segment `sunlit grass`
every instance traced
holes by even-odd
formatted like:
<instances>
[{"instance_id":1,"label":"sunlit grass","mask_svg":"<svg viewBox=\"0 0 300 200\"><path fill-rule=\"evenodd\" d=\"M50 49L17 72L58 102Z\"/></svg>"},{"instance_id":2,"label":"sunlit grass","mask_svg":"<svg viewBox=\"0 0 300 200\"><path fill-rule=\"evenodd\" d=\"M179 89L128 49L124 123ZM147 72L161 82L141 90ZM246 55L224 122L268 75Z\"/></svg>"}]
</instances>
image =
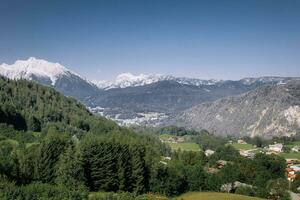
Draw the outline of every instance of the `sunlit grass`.
<instances>
[{"instance_id":1,"label":"sunlit grass","mask_svg":"<svg viewBox=\"0 0 300 200\"><path fill-rule=\"evenodd\" d=\"M166 142L166 144L170 145L171 149L174 150L179 150L179 149L183 151L199 151L201 150L199 145L195 143L189 142L176 143Z\"/></svg>"},{"instance_id":2,"label":"sunlit grass","mask_svg":"<svg viewBox=\"0 0 300 200\"><path fill-rule=\"evenodd\" d=\"M263 200L259 198L245 196L241 195L232 194L222 193L204 192L188 192L190 193L186 193L174 199L175 200Z\"/></svg>"},{"instance_id":3,"label":"sunlit grass","mask_svg":"<svg viewBox=\"0 0 300 200\"><path fill-rule=\"evenodd\" d=\"M229 144L238 150L248 150L255 149L255 147L251 144L246 144L232 143L234 144Z\"/></svg>"},{"instance_id":4,"label":"sunlit grass","mask_svg":"<svg viewBox=\"0 0 300 200\"><path fill-rule=\"evenodd\" d=\"M284 157L285 158L289 158L290 159L295 158L296 159L300 159L300 153L295 152L292 152L288 153L281 153L280 155Z\"/></svg>"}]
</instances>

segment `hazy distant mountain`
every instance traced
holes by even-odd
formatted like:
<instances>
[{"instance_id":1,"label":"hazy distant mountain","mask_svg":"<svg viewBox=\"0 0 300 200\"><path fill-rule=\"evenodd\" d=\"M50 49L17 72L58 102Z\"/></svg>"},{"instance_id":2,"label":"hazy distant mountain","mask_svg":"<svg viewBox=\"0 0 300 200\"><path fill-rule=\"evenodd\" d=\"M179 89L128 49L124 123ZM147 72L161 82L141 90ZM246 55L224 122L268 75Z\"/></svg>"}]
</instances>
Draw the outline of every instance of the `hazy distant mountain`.
<instances>
[{"instance_id":1,"label":"hazy distant mountain","mask_svg":"<svg viewBox=\"0 0 300 200\"><path fill-rule=\"evenodd\" d=\"M174 81L181 84L192 85L196 86L217 85L222 85L227 80L219 80L211 79L207 80L195 78L180 77L176 77L171 75L151 74L146 74L134 75L130 73L124 73L117 76L116 80L112 81L107 81L103 80L97 81L91 81L101 89L109 90L115 88L121 88L141 86L147 85L158 82L163 81ZM290 80L299 79L294 77L275 77L269 76L271 77L248 78L237 80L242 84L248 85L259 84L278 84L285 83Z\"/></svg>"},{"instance_id":2,"label":"hazy distant mountain","mask_svg":"<svg viewBox=\"0 0 300 200\"><path fill-rule=\"evenodd\" d=\"M93 81L95 85L97 85L99 88L109 90L107 89L118 88L123 88L130 87L141 86L154 83L160 81L164 80L168 80L172 77L170 76L169 76L158 74L147 74L149 75L141 74L136 76L130 73L124 73L118 75L115 81L107 81L103 80L99 81Z\"/></svg>"},{"instance_id":3,"label":"hazy distant mountain","mask_svg":"<svg viewBox=\"0 0 300 200\"><path fill-rule=\"evenodd\" d=\"M198 86L203 85L215 85L213 84L224 82L221 80L205 80L193 78L179 77L175 77L170 75L152 74L146 74L134 75L130 73L125 73L118 75L115 81L94 81L92 82L100 88L106 90L114 88L121 88L132 87L148 85L154 83L161 81L174 81L183 84Z\"/></svg>"},{"instance_id":4,"label":"hazy distant mountain","mask_svg":"<svg viewBox=\"0 0 300 200\"><path fill-rule=\"evenodd\" d=\"M163 113L169 116L172 116L177 113L204 102L210 102L224 97L241 94L249 91L266 84L276 85L278 84L282 84L296 78L264 77L265 78L249 79L244 79L237 81L205 81L198 79L180 78L169 80L163 80L140 86L133 86L129 87L108 89L101 92L90 101L94 103L91 107L98 107L99 112L112 118L118 118L117 120L133 118L138 117L139 113Z\"/></svg>"},{"instance_id":5,"label":"hazy distant mountain","mask_svg":"<svg viewBox=\"0 0 300 200\"><path fill-rule=\"evenodd\" d=\"M103 91L96 96L93 102L97 105L106 108L112 108L121 110L125 113L148 112L162 112L172 114L186 109L203 102L212 101L227 96L243 93L257 87L255 84L247 85L234 81L225 81L221 84L203 85L198 86L179 83L173 80L165 80L163 81L159 81L154 83L141 86L111 89Z\"/></svg>"},{"instance_id":6,"label":"hazy distant mountain","mask_svg":"<svg viewBox=\"0 0 300 200\"><path fill-rule=\"evenodd\" d=\"M10 65L4 64L0 65L0 75L7 77L11 79L23 79L32 80L40 83L46 85L53 87L67 96L71 96L82 101L100 91L95 85L63 66L58 63L53 63L43 60L32 57L27 60L17 60L14 64Z\"/></svg>"},{"instance_id":7,"label":"hazy distant mountain","mask_svg":"<svg viewBox=\"0 0 300 200\"><path fill-rule=\"evenodd\" d=\"M203 128L220 135L247 135L251 136L260 135L266 136L291 135L300 131L300 81L291 81L286 84L272 85L263 86L254 90L238 96L223 98L212 102L200 104L185 111L180 115L178 116L177 121L179 124L189 128L199 129L203 129Z\"/></svg>"}]
</instances>

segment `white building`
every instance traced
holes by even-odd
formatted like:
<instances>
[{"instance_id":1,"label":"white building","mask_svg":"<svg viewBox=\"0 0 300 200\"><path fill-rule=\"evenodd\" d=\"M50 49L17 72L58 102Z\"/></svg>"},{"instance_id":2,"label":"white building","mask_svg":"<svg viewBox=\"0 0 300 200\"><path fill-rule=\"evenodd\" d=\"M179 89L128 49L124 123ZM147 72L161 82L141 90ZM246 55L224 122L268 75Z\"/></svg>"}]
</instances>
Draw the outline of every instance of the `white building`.
<instances>
[{"instance_id":1,"label":"white building","mask_svg":"<svg viewBox=\"0 0 300 200\"><path fill-rule=\"evenodd\" d=\"M239 143L237 144L247 144L247 142L243 141L245 140L240 139L236 141Z\"/></svg>"},{"instance_id":2,"label":"white building","mask_svg":"<svg viewBox=\"0 0 300 200\"><path fill-rule=\"evenodd\" d=\"M205 155L208 156L209 156L215 153L213 150L208 149L205 151Z\"/></svg>"},{"instance_id":3,"label":"white building","mask_svg":"<svg viewBox=\"0 0 300 200\"><path fill-rule=\"evenodd\" d=\"M278 144L269 145L269 151L278 152L278 153L282 152L283 146L284 145L280 143L276 143Z\"/></svg>"},{"instance_id":4,"label":"white building","mask_svg":"<svg viewBox=\"0 0 300 200\"><path fill-rule=\"evenodd\" d=\"M300 152L300 146L294 146L291 150L294 152Z\"/></svg>"},{"instance_id":5,"label":"white building","mask_svg":"<svg viewBox=\"0 0 300 200\"><path fill-rule=\"evenodd\" d=\"M248 150L242 150L239 152L241 156L249 158L254 158L255 155L256 154Z\"/></svg>"}]
</instances>

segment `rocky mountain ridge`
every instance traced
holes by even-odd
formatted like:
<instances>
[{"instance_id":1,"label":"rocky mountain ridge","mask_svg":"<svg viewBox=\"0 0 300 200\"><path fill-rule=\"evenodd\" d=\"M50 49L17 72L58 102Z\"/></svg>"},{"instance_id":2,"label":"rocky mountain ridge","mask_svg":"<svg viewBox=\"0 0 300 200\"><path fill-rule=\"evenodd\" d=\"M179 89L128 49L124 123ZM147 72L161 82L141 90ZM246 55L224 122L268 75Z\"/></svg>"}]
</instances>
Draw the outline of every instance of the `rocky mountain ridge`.
<instances>
[{"instance_id":1,"label":"rocky mountain ridge","mask_svg":"<svg viewBox=\"0 0 300 200\"><path fill-rule=\"evenodd\" d=\"M176 118L177 124L182 125L188 128L197 129L205 129L219 135L243 135L254 136L259 135L267 137L278 136L289 136L300 132L300 81L291 81L286 84L276 85L267 85L237 96L223 98L215 101L201 104L186 110Z\"/></svg>"}]
</instances>

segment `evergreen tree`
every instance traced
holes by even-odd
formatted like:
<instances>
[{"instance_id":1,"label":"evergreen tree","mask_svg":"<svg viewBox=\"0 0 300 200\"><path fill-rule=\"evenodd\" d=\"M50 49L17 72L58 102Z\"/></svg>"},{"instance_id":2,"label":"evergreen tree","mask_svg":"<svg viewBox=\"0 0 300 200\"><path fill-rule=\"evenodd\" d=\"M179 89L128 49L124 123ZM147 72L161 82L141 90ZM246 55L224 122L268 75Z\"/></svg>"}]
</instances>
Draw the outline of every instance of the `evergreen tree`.
<instances>
[{"instance_id":1,"label":"evergreen tree","mask_svg":"<svg viewBox=\"0 0 300 200\"><path fill-rule=\"evenodd\" d=\"M137 145L133 145L131 148L131 156L132 174L131 181L133 184L133 192L140 194L144 192L145 192L145 185L147 177L146 176L146 168L144 158L144 152L145 154L143 147L141 147Z\"/></svg>"},{"instance_id":2,"label":"evergreen tree","mask_svg":"<svg viewBox=\"0 0 300 200\"><path fill-rule=\"evenodd\" d=\"M35 117L36 116L30 115L27 123L28 127L29 130L36 131L41 131L41 125L40 121Z\"/></svg>"},{"instance_id":3,"label":"evergreen tree","mask_svg":"<svg viewBox=\"0 0 300 200\"><path fill-rule=\"evenodd\" d=\"M56 182L56 183L67 186L68 187L74 189L78 188L83 185L84 181L84 172L82 160L82 157L78 149L75 145L74 143L71 143L65 151L60 157L58 164L56 175L57 175Z\"/></svg>"},{"instance_id":4,"label":"evergreen tree","mask_svg":"<svg viewBox=\"0 0 300 200\"><path fill-rule=\"evenodd\" d=\"M197 165L193 165L195 166L189 166L185 167L186 176L188 184L188 190L191 191L201 191L207 188L205 184L205 182L206 178L205 173L202 167L203 166Z\"/></svg>"},{"instance_id":5,"label":"evergreen tree","mask_svg":"<svg viewBox=\"0 0 300 200\"><path fill-rule=\"evenodd\" d=\"M122 144L121 144L119 148L118 167L117 165L118 171L118 178L119 186L118 190L121 191L132 191L131 182L130 177L131 179L131 170L130 155L128 145Z\"/></svg>"},{"instance_id":6,"label":"evergreen tree","mask_svg":"<svg viewBox=\"0 0 300 200\"><path fill-rule=\"evenodd\" d=\"M39 149L38 162L38 179L45 183L53 183L55 179L55 177L56 165L62 152L63 152L67 143L67 141L65 135L61 133L53 133L51 129L46 137L41 144Z\"/></svg>"}]
</instances>

